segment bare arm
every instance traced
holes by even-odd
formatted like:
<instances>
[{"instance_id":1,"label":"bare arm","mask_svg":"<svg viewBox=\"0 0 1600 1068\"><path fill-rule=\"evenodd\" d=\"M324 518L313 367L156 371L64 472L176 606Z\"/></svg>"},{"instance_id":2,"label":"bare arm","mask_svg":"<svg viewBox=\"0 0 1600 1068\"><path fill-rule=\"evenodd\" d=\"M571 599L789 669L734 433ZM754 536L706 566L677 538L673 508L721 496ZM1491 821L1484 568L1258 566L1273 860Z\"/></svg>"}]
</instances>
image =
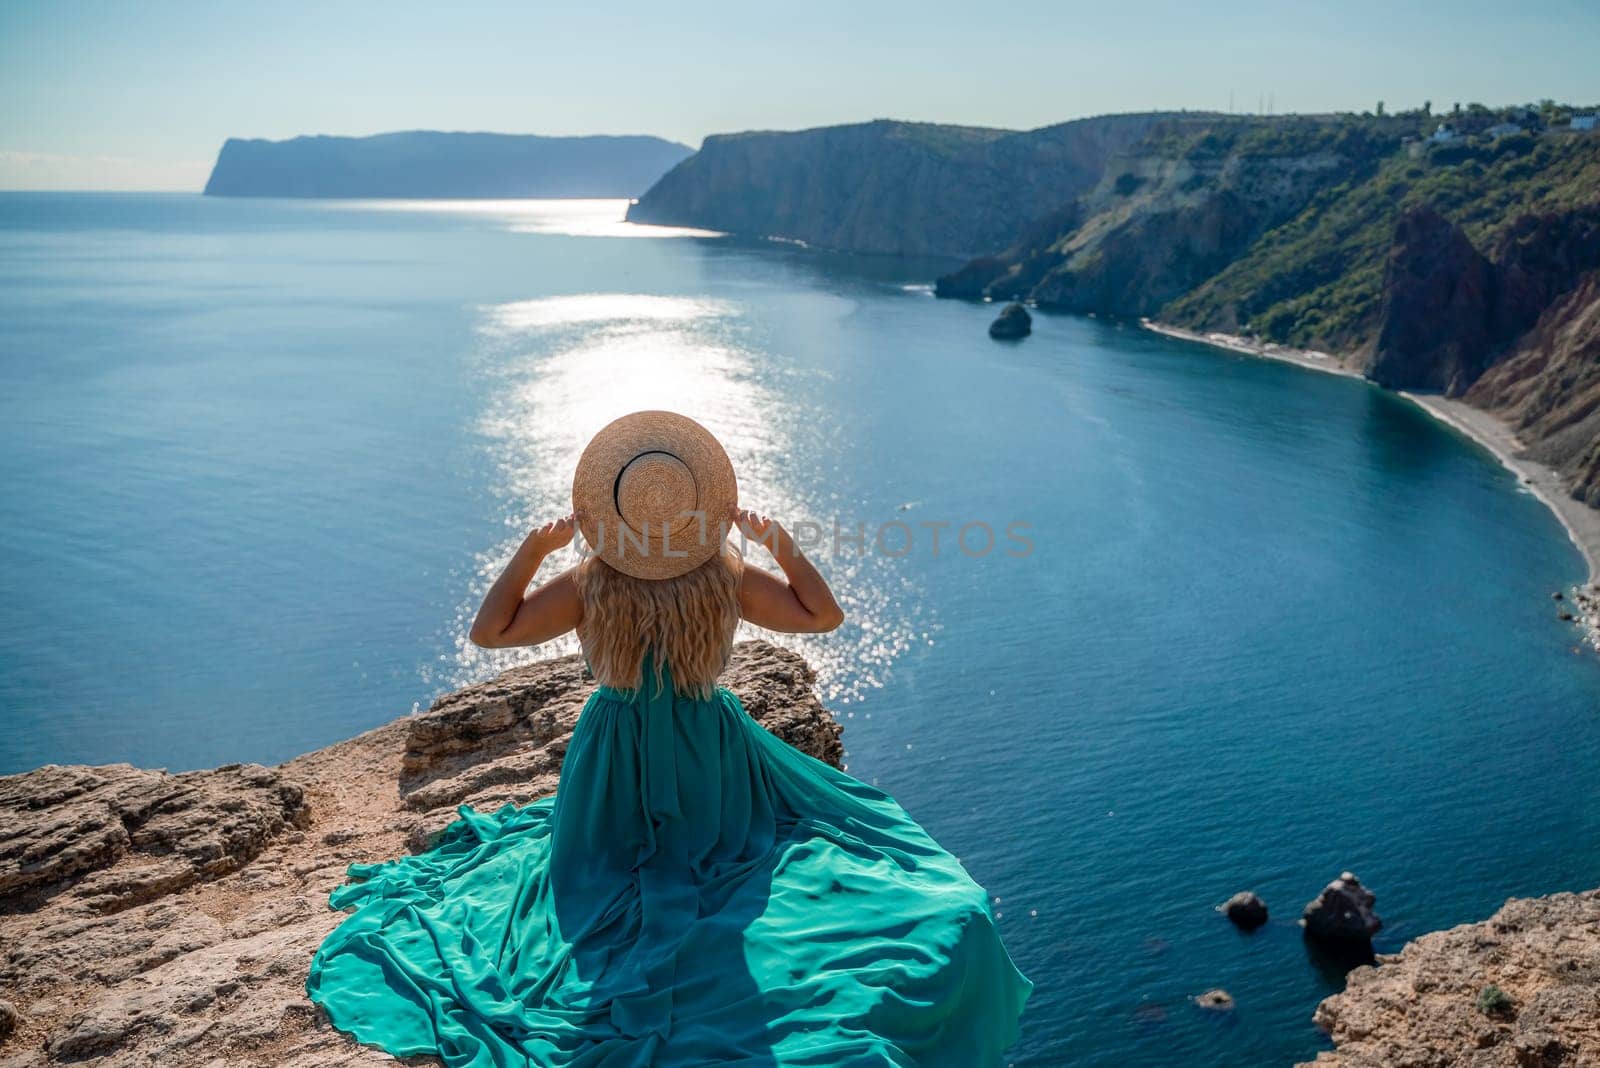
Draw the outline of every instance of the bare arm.
<instances>
[{"instance_id":1,"label":"bare arm","mask_svg":"<svg viewBox=\"0 0 1600 1068\"><path fill-rule=\"evenodd\" d=\"M540 644L573 629L581 622L582 608L572 568L528 592L527 587L546 557L572 540L576 517L570 515L531 530L486 595L469 632L470 641L483 648L497 648Z\"/></svg>"},{"instance_id":2,"label":"bare arm","mask_svg":"<svg viewBox=\"0 0 1600 1068\"><path fill-rule=\"evenodd\" d=\"M844 614L823 577L797 547L787 531L768 517L742 509L737 514L738 524L747 537L766 546L782 570L787 583L756 567L744 568L739 594L741 616L748 621L770 630L796 633L832 631L843 622Z\"/></svg>"}]
</instances>

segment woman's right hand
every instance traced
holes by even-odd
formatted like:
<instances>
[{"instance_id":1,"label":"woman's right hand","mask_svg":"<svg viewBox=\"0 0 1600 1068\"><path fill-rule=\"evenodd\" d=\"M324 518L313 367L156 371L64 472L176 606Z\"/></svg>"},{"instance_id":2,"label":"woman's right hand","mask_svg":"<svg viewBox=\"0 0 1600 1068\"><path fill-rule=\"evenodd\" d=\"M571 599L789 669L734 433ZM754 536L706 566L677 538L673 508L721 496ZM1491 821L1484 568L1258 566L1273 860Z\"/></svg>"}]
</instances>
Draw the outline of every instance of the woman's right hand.
<instances>
[{"instance_id":1,"label":"woman's right hand","mask_svg":"<svg viewBox=\"0 0 1600 1068\"><path fill-rule=\"evenodd\" d=\"M576 513L570 513L565 516L534 528L528 535L525 541L529 548L537 552L542 556L547 556L570 543L573 539L576 526Z\"/></svg>"},{"instance_id":2,"label":"woman's right hand","mask_svg":"<svg viewBox=\"0 0 1600 1068\"><path fill-rule=\"evenodd\" d=\"M577 515L570 514L532 529L488 591L469 631L469 640L482 648L499 648L540 644L574 629L582 620L581 600L574 578L575 567L530 591L526 588L547 556L573 541Z\"/></svg>"}]
</instances>

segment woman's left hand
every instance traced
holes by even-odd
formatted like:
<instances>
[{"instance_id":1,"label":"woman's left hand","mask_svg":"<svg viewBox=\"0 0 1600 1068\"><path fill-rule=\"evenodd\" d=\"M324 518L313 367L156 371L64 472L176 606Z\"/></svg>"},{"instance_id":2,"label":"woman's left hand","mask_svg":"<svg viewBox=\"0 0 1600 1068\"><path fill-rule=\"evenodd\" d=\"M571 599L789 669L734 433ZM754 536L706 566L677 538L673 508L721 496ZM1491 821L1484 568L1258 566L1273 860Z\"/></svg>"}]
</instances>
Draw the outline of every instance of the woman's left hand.
<instances>
[{"instance_id":1,"label":"woman's left hand","mask_svg":"<svg viewBox=\"0 0 1600 1068\"><path fill-rule=\"evenodd\" d=\"M771 549L784 532L780 524L770 517L748 509L740 508L735 511L735 522L747 539L767 545Z\"/></svg>"}]
</instances>

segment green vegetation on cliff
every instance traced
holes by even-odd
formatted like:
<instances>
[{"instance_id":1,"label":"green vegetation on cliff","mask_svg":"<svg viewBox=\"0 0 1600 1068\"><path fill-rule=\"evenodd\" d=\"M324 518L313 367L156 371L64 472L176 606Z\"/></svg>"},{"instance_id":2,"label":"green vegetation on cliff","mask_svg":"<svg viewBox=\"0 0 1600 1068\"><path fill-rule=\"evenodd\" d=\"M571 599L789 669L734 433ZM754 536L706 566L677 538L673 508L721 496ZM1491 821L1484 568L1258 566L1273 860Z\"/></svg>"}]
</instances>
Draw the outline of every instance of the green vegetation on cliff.
<instances>
[{"instance_id":1,"label":"green vegetation on cliff","mask_svg":"<svg viewBox=\"0 0 1600 1068\"><path fill-rule=\"evenodd\" d=\"M1198 159L1291 157L1332 154L1358 163L1394 152L1404 137L1424 135L1428 123L1413 116L1365 117L1353 114L1329 115L1289 115L1278 117L1240 116L1191 117L1160 126L1136 149L1139 156Z\"/></svg>"},{"instance_id":2,"label":"green vegetation on cliff","mask_svg":"<svg viewBox=\"0 0 1600 1068\"><path fill-rule=\"evenodd\" d=\"M789 239L847 251L964 256L966 264L936 280L940 297L1027 301L1045 309L1156 319L1206 332L1241 333L1282 344L1362 354L1365 373L1384 386L1468 395L1510 415L1529 443L1561 465L1586 501L1600 502L1600 395L1590 390L1588 335L1600 306L1600 134L1570 128L1574 108L1549 102L1495 110L1472 104L1435 117L1428 108L1401 113L1258 116L1182 113L1107 116L1021 132L884 121L785 133L761 132L715 137L658 182L628 213L629 219Z\"/></svg>"},{"instance_id":3,"label":"green vegetation on cliff","mask_svg":"<svg viewBox=\"0 0 1600 1068\"><path fill-rule=\"evenodd\" d=\"M1098 184L1047 220L1034 219L1000 255L977 258L937 282L939 296L1032 301L1044 308L1156 318L1199 331L1244 334L1280 344L1360 354L1366 375L1387 387L1442 391L1496 411L1513 424L1530 451L1562 470L1577 498L1600 507L1600 393L1595 382L1592 337L1600 308L1600 136L1556 124L1560 108L1501 111L1470 107L1442 128L1424 114L1264 118L1187 117L1155 124L1144 139L1109 160Z\"/></svg>"},{"instance_id":4,"label":"green vegetation on cliff","mask_svg":"<svg viewBox=\"0 0 1600 1068\"><path fill-rule=\"evenodd\" d=\"M1154 314L1243 257L1264 234L1293 219L1320 196L1341 185L1366 180L1422 130L1420 116L1365 117L1350 115L1259 117L1194 115L1169 118L1154 125L1145 139L1109 160L1098 184L1077 200L1074 211L1054 213L1060 224L1053 231L1035 222L998 258L1000 270L983 279L972 266L939 288L943 295L1032 299L1041 305L1065 310L1137 316Z\"/></svg>"},{"instance_id":5,"label":"green vegetation on cliff","mask_svg":"<svg viewBox=\"0 0 1600 1068\"><path fill-rule=\"evenodd\" d=\"M1324 189L1291 220L1271 230L1215 276L1158 311L1161 319L1196 329L1247 332L1294 346L1351 350L1373 341L1381 303L1384 265L1398 218L1407 210L1425 204L1460 226L1479 249L1491 249L1519 216L1565 211L1600 199L1600 137L1554 133L1434 145L1414 159L1400 152L1383 161L1374 174Z\"/></svg>"}]
</instances>

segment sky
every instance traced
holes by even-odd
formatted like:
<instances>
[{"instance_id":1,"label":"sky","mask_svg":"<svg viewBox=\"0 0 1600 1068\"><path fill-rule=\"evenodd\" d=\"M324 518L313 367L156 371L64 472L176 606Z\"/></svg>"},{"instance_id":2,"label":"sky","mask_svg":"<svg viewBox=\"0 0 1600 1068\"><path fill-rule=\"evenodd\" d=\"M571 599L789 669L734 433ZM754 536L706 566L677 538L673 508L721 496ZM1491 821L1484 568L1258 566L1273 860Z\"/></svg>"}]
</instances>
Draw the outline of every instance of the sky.
<instances>
[{"instance_id":1,"label":"sky","mask_svg":"<svg viewBox=\"0 0 1600 1068\"><path fill-rule=\"evenodd\" d=\"M1275 112L1395 110L1432 103L1600 102L1600 1L1410 3L1402 0L1196 2L1017 0L1001 5L892 0L599 3L230 2L0 0L0 189L201 189L224 139L433 129L552 134L654 134L695 146L709 133L754 129L794 129L884 117L1024 129L1096 114L1165 109L1256 110L1269 95Z\"/></svg>"}]
</instances>

